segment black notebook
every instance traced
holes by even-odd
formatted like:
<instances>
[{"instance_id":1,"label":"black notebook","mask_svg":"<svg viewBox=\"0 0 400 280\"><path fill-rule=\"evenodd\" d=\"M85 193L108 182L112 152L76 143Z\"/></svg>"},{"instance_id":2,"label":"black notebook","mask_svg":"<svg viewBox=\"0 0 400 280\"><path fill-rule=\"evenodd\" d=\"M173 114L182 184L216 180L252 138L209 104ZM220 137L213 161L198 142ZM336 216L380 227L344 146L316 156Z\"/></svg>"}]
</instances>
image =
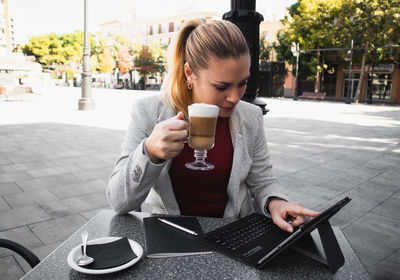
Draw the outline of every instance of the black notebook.
<instances>
[{"instance_id":1,"label":"black notebook","mask_svg":"<svg viewBox=\"0 0 400 280\"><path fill-rule=\"evenodd\" d=\"M158 220L158 217L143 218L144 224L146 255L147 257L152 258L172 257L190 255L203 254L212 252L210 248L198 242L198 237L170 226ZM195 232L199 234L199 235L203 233L201 226L196 217L161 217L164 219L172 222Z\"/></svg>"}]
</instances>

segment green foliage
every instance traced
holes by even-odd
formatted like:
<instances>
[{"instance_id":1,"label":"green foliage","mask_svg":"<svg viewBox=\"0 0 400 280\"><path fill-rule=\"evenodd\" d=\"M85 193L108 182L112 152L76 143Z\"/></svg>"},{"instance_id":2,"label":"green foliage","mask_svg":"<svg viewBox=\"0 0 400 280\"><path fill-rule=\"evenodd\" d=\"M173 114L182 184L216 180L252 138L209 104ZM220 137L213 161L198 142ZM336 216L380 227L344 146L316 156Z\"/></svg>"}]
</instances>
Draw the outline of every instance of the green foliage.
<instances>
[{"instance_id":1,"label":"green foliage","mask_svg":"<svg viewBox=\"0 0 400 280\"><path fill-rule=\"evenodd\" d=\"M312 66L315 60L314 55L310 53L301 53L299 60L299 79L315 79L315 72L313 72ZM278 35L278 43L274 43L273 46L278 54L278 59L290 62L289 63L295 66L296 62L296 58L291 51L291 45L287 45L283 40L282 31ZM292 74L296 75L296 69L294 69Z\"/></svg>"},{"instance_id":2,"label":"green foliage","mask_svg":"<svg viewBox=\"0 0 400 280\"><path fill-rule=\"evenodd\" d=\"M382 46L388 44L400 43L400 0L365 0L361 1L351 0L353 1L348 0L343 2L343 8L341 11L341 16L342 20L340 26L343 31L351 31L355 34L347 35L342 35L341 38L345 44L349 44L350 40L354 38L355 46L364 46L367 42L370 45Z\"/></svg>"},{"instance_id":3,"label":"green foliage","mask_svg":"<svg viewBox=\"0 0 400 280\"><path fill-rule=\"evenodd\" d=\"M78 72L78 66L82 63L84 36L83 31L77 31L72 33L57 35L55 33L32 37L27 44L21 47L24 54L35 56L36 60L45 66L57 69L68 69L73 68ZM119 35L106 39L99 33L95 34L89 34L91 61L91 71L96 72L112 72L114 69L118 56L124 65L130 59L132 65L133 44L126 39L128 38ZM121 56L121 50L123 53Z\"/></svg>"},{"instance_id":4,"label":"green foliage","mask_svg":"<svg viewBox=\"0 0 400 280\"><path fill-rule=\"evenodd\" d=\"M131 42L124 36L118 35L114 35L111 40L112 40L112 44L110 48L110 52L112 56L116 59L123 50L123 52L127 51L131 57L132 56L134 55L134 48L132 42Z\"/></svg>"},{"instance_id":5,"label":"green foliage","mask_svg":"<svg viewBox=\"0 0 400 280\"><path fill-rule=\"evenodd\" d=\"M93 34L95 35L90 34L90 51L91 55L95 55L97 56L104 52L106 50L105 49L109 48L108 43L111 47L112 45L112 41L109 41L105 38L99 33Z\"/></svg>"},{"instance_id":6,"label":"green foliage","mask_svg":"<svg viewBox=\"0 0 400 280\"><path fill-rule=\"evenodd\" d=\"M290 46L292 42L300 42L300 49L343 48L349 48L351 40L354 40L354 47L368 48L366 61L374 60L375 62L387 59L388 55L384 51L373 48L376 46L395 45L399 45L400 41L400 0L300 0L288 8L289 15L282 20L286 30L278 34L278 40L279 44L274 46L278 54L291 63L295 65L295 59L291 53ZM316 73L322 70L323 66L318 59L307 59L306 63L303 58L308 55L302 52L300 56L301 72L304 67L309 67L310 72ZM363 56L363 52L355 52L353 57L354 61L361 61ZM396 48L394 56L398 58L400 49ZM345 52L343 52L342 58L344 63Z\"/></svg>"},{"instance_id":7,"label":"green foliage","mask_svg":"<svg viewBox=\"0 0 400 280\"><path fill-rule=\"evenodd\" d=\"M53 33L40 36L35 36L31 38L27 44L22 47L22 51L27 55L34 55L37 61L46 66L62 65L74 63L80 63L82 57L83 35L82 31L76 31L75 33L59 35Z\"/></svg>"},{"instance_id":8,"label":"green foliage","mask_svg":"<svg viewBox=\"0 0 400 280\"><path fill-rule=\"evenodd\" d=\"M28 55L34 55L37 61L45 65L58 64L63 64L67 61L63 55L62 45L59 39L56 34L52 33L47 35L37 36L31 38L28 44L27 44L22 48L24 53Z\"/></svg>"},{"instance_id":9,"label":"green foliage","mask_svg":"<svg viewBox=\"0 0 400 280\"><path fill-rule=\"evenodd\" d=\"M91 70L90 71L94 73L98 72L99 64L98 56L97 55L94 55L90 56L90 66Z\"/></svg>"},{"instance_id":10,"label":"green foliage","mask_svg":"<svg viewBox=\"0 0 400 280\"><path fill-rule=\"evenodd\" d=\"M156 71L156 66L154 62L154 58L148 46L141 46L135 58L134 64L135 68L139 73L142 77L143 77L151 73L155 73Z\"/></svg>"},{"instance_id":11,"label":"green foliage","mask_svg":"<svg viewBox=\"0 0 400 280\"><path fill-rule=\"evenodd\" d=\"M259 42L260 47L259 58L266 61L269 59L270 53L269 49L267 45L267 41L266 43L265 40L264 36L261 36L260 39L260 44Z\"/></svg>"},{"instance_id":12,"label":"green foliage","mask_svg":"<svg viewBox=\"0 0 400 280\"><path fill-rule=\"evenodd\" d=\"M122 47L119 51L119 53L117 59L118 66L120 73L127 73L132 70L133 65L132 58L127 47Z\"/></svg>"},{"instance_id":13,"label":"green foliage","mask_svg":"<svg viewBox=\"0 0 400 280\"><path fill-rule=\"evenodd\" d=\"M135 45L135 54L136 52L134 63L134 67L139 73L142 77L141 81L145 82L144 81L144 77L147 75L159 73L162 75L166 70L165 63L166 65L166 47L161 45L161 43L156 44L152 44L149 46L143 46Z\"/></svg>"},{"instance_id":14,"label":"green foliage","mask_svg":"<svg viewBox=\"0 0 400 280\"><path fill-rule=\"evenodd\" d=\"M334 43L336 30L335 26L336 22L336 16L340 7L341 0L303 0L291 6L292 17L288 16L282 21L288 28L283 37L283 40L289 45L293 42L299 42L302 49L309 49L322 48L330 46Z\"/></svg>"},{"instance_id":15,"label":"green foliage","mask_svg":"<svg viewBox=\"0 0 400 280\"><path fill-rule=\"evenodd\" d=\"M158 44L150 44L149 48L150 50L151 55L152 54L155 66L155 72L153 73L159 73L162 75L166 70L166 66L165 68L166 62L166 56L167 46L161 46L163 45L159 42Z\"/></svg>"},{"instance_id":16,"label":"green foliage","mask_svg":"<svg viewBox=\"0 0 400 280\"><path fill-rule=\"evenodd\" d=\"M111 55L109 49L104 49L104 51L100 54L98 55L99 61L99 68L98 66L99 71L104 73L108 73L112 72L115 67L115 63L116 64L114 59Z\"/></svg>"},{"instance_id":17,"label":"green foliage","mask_svg":"<svg viewBox=\"0 0 400 280\"><path fill-rule=\"evenodd\" d=\"M93 69L93 71L104 73L108 73L112 72L115 68L118 61L118 66L121 73L126 73L130 71L132 67L132 56L134 52L132 43L124 36L116 35L112 37L108 38L103 37L101 33L96 33L90 37L91 56L96 56L96 59L92 58L93 63L97 63Z\"/></svg>"}]
</instances>

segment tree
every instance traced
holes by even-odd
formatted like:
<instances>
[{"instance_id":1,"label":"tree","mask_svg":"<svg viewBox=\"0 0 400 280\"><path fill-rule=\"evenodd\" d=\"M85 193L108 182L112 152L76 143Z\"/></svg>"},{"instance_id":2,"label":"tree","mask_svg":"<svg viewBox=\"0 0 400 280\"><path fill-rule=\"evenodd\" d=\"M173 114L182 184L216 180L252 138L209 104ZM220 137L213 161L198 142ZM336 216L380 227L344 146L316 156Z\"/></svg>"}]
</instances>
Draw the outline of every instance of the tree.
<instances>
[{"instance_id":1,"label":"tree","mask_svg":"<svg viewBox=\"0 0 400 280\"><path fill-rule=\"evenodd\" d=\"M303 0L299 1L288 9L290 13L283 21L287 29L280 35L282 43L287 46L287 50L292 42L299 42L300 46L300 49L316 49L316 59L313 66L316 73L316 77L315 92L319 92L320 88L321 75L320 74L324 66L321 63L320 58L321 54L320 49L330 47L335 44L335 36L337 31L336 24L336 17L341 6L341 0Z\"/></svg>"},{"instance_id":2,"label":"tree","mask_svg":"<svg viewBox=\"0 0 400 280\"><path fill-rule=\"evenodd\" d=\"M260 47L259 58L266 61L268 60L270 55L268 47L266 41L265 43L265 38L266 37L262 36L260 38Z\"/></svg>"},{"instance_id":3,"label":"tree","mask_svg":"<svg viewBox=\"0 0 400 280\"><path fill-rule=\"evenodd\" d=\"M61 42L61 45L63 50L63 54L66 59L75 63L77 63L81 62L83 53L83 37L84 35L82 31L75 31L74 33L64 34L58 37Z\"/></svg>"},{"instance_id":4,"label":"tree","mask_svg":"<svg viewBox=\"0 0 400 280\"><path fill-rule=\"evenodd\" d=\"M124 47L120 49L117 59L117 62L120 73L127 73L132 69L133 65L132 58L127 47Z\"/></svg>"},{"instance_id":5,"label":"tree","mask_svg":"<svg viewBox=\"0 0 400 280\"><path fill-rule=\"evenodd\" d=\"M288 60L293 58L288 52L291 42L300 42L300 49L317 49L315 64L310 60L315 72L317 72L315 91L319 90L319 73L325 66L320 64L320 54L319 49L336 47L341 48L349 48L351 40L354 40L354 47L363 49L361 54L355 53L354 60L360 60L361 66L361 73L355 97L357 103L366 81L366 63L373 57L375 61L378 59L385 59L381 49L376 49L376 46L395 45L399 45L400 41L400 0L300 0L288 8L289 14L283 21L286 27L286 31L279 33L279 46L276 48L277 52ZM397 49L396 57L399 57L399 49ZM303 53L300 57L304 57Z\"/></svg>"},{"instance_id":6,"label":"tree","mask_svg":"<svg viewBox=\"0 0 400 280\"><path fill-rule=\"evenodd\" d=\"M98 68L100 72L108 73L113 71L113 70L115 66L115 61L111 55L109 49L104 49L103 53L102 53L98 56L99 60L99 66Z\"/></svg>"},{"instance_id":7,"label":"tree","mask_svg":"<svg viewBox=\"0 0 400 280\"><path fill-rule=\"evenodd\" d=\"M83 36L83 32L77 31L74 33L59 35L59 36L54 33L38 36L30 38L29 42L22 47L22 51L27 55L34 55L37 61L44 65L49 66L72 64L76 64L80 63L82 58Z\"/></svg>"},{"instance_id":8,"label":"tree","mask_svg":"<svg viewBox=\"0 0 400 280\"><path fill-rule=\"evenodd\" d=\"M32 37L27 44L22 47L23 52L27 55L31 55L35 56L36 60L42 64L46 65L46 66L54 64L63 64L67 61L63 53L62 43L58 37L55 33Z\"/></svg>"},{"instance_id":9,"label":"tree","mask_svg":"<svg viewBox=\"0 0 400 280\"><path fill-rule=\"evenodd\" d=\"M166 52L167 46L162 46L161 42L160 42L156 44L150 44L149 49L149 50L154 61L154 67L150 67L150 71L154 71L153 74L160 73L161 77L166 70L165 64L166 66Z\"/></svg>"},{"instance_id":10,"label":"tree","mask_svg":"<svg viewBox=\"0 0 400 280\"><path fill-rule=\"evenodd\" d=\"M99 65L99 61L97 55L91 55L90 58L90 71L93 72L97 72L98 70Z\"/></svg>"},{"instance_id":11,"label":"tree","mask_svg":"<svg viewBox=\"0 0 400 280\"><path fill-rule=\"evenodd\" d=\"M111 54L116 60L122 50L127 51L131 57L132 56L134 55L134 51L133 44L124 36L117 35L113 36L110 43L112 44L110 51Z\"/></svg>"},{"instance_id":12,"label":"tree","mask_svg":"<svg viewBox=\"0 0 400 280\"><path fill-rule=\"evenodd\" d=\"M154 58L148 46L141 46L139 50L137 50L137 54L135 59L134 62L135 68L141 76L141 81L144 83L146 75L150 74L151 73L155 73L157 68L154 62Z\"/></svg>"},{"instance_id":13,"label":"tree","mask_svg":"<svg viewBox=\"0 0 400 280\"><path fill-rule=\"evenodd\" d=\"M95 55L98 56L102 53L103 53L105 49L112 45L112 40L107 40L107 39L103 37L101 33L97 32L96 34L90 34L89 38L90 40L90 51L91 55Z\"/></svg>"},{"instance_id":14,"label":"tree","mask_svg":"<svg viewBox=\"0 0 400 280\"><path fill-rule=\"evenodd\" d=\"M355 101L357 103L365 87L367 74L366 63L370 56L377 53L382 53L381 49L375 50L375 46L396 45L400 43L400 0L365 0L361 1L353 0L344 0L340 15L339 28L343 31L338 38L344 44L350 45L350 42L353 38L355 47L359 47L363 49L361 56L361 70L360 79L356 90ZM382 54L377 59L383 59Z\"/></svg>"}]
</instances>

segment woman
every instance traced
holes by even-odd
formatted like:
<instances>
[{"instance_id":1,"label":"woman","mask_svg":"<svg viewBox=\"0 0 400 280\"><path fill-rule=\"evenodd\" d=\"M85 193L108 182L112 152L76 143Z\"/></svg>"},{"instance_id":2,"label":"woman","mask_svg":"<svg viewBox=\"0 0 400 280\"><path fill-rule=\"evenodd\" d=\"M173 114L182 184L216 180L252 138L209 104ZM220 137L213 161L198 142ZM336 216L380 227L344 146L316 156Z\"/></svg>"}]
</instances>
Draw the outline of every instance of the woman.
<instances>
[{"instance_id":1,"label":"woman","mask_svg":"<svg viewBox=\"0 0 400 280\"><path fill-rule=\"evenodd\" d=\"M223 217L241 217L257 211L271 216L275 224L287 231L292 232L294 227L304 222L304 216L314 216L319 213L306 209L297 203L289 202L284 192L272 174L263 126L263 117L260 108L245 102L240 101L245 91L250 69L250 56L246 42L240 30L232 23L225 21L208 21L195 20L187 22L179 32L169 57L169 74L161 90L162 96L154 95L136 101L132 110L132 119L127 131L121 154L112 173L107 191L108 200L112 208L120 214L139 209L148 212L178 215L189 215ZM187 107L193 103L215 104L219 109L214 148L208 151L207 160L216 166L212 171L196 171L185 168L184 164L193 160L193 150L186 144L188 124L182 119L188 116ZM291 224L286 221L290 214L295 219Z\"/></svg>"}]
</instances>

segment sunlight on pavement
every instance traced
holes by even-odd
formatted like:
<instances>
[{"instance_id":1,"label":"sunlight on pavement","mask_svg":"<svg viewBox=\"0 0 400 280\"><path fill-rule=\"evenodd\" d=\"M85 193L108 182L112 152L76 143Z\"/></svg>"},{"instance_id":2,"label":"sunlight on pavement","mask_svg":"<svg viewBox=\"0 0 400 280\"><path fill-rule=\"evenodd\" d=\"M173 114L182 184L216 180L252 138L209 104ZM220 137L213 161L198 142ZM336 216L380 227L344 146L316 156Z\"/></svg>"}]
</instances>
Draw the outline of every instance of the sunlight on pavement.
<instances>
[{"instance_id":1,"label":"sunlight on pavement","mask_svg":"<svg viewBox=\"0 0 400 280\"><path fill-rule=\"evenodd\" d=\"M156 92L148 91L110 90L104 89L92 89L92 95L95 100L96 109L92 111L78 111L78 102L81 96L81 88L71 88L53 87L45 89L41 95L30 96L26 96L23 101L15 101L11 102L3 101L0 102L0 125L11 124L50 122L80 125L107 128L125 130L128 124L131 105L134 99L149 94L153 94Z\"/></svg>"},{"instance_id":2,"label":"sunlight on pavement","mask_svg":"<svg viewBox=\"0 0 400 280\"><path fill-rule=\"evenodd\" d=\"M20 96L12 101L0 100L0 125L31 123L50 122L70 124L125 130L129 122L129 116L132 102L137 98L158 92L152 91L120 90L92 88L92 93L96 109L92 111L78 111L78 102L81 95L81 89L69 87L50 87L42 90L42 94ZM290 99L274 98L276 99L260 98L267 103L268 113L265 117L266 123L269 118L285 118L298 119L300 125L302 119L309 119L327 122L350 124L364 126L400 127L400 107L392 106L356 104L349 105L336 102L324 102L294 101ZM393 143L394 139L379 139L380 142ZM288 133L304 134L305 133L291 129ZM373 139L353 139L360 141L376 141ZM276 130L287 129L283 128L271 128ZM333 134L326 137L335 137Z\"/></svg>"},{"instance_id":3,"label":"sunlight on pavement","mask_svg":"<svg viewBox=\"0 0 400 280\"><path fill-rule=\"evenodd\" d=\"M350 105L338 102L313 102L300 100L296 101L289 99L265 99L267 106L270 110L267 115L267 117L275 118L284 117L303 119L310 119L338 123L355 124L353 125L370 126L395 127L400 126L400 106L371 105L361 104L352 104Z\"/></svg>"}]
</instances>

